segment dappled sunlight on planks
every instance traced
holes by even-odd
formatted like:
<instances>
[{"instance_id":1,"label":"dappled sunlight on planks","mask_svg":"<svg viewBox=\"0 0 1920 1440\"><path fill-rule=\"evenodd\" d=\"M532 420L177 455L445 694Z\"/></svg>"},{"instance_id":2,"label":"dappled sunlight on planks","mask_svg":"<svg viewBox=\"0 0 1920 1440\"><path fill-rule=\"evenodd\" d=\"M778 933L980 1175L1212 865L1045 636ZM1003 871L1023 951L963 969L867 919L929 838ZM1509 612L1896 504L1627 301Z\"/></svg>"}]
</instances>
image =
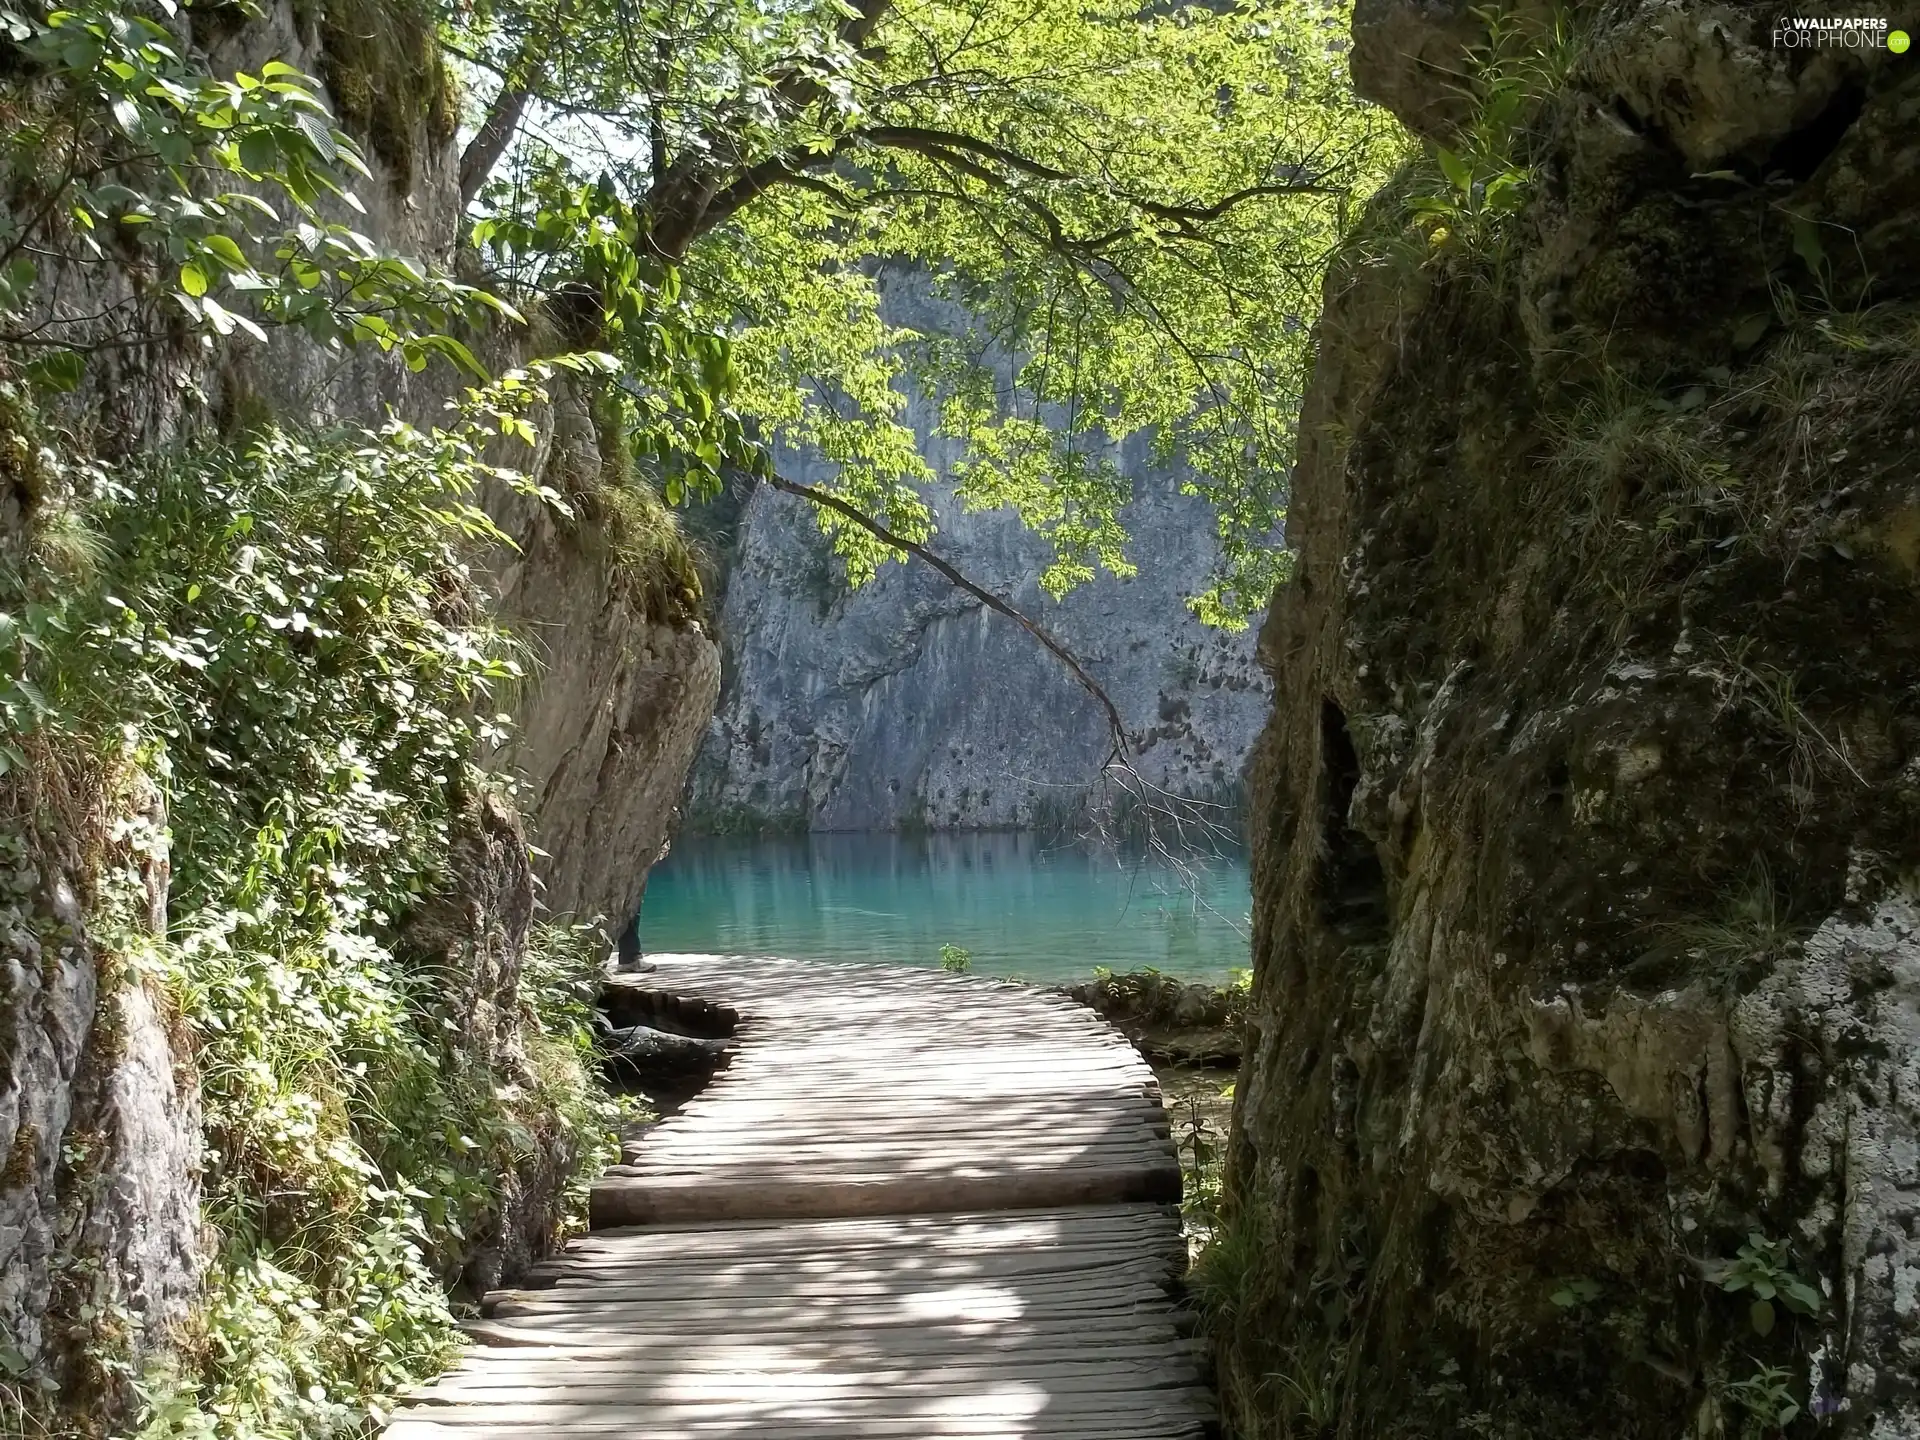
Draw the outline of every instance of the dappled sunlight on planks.
<instances>
[{"instance_id":1,"label":"dappled sunlight on planks","mask_svg":"<svg viewBox=\"0 0 1920 1440\"><path fill-rule=\"evenodd\" d=\"M458 1440L602 1434L659 1440L748 1435L764 1439L1183 1440L1212 1433L1200 1351L1172 1297L1185 1259L1176 1207L1178 1173L1150 1072L1127 1045L1085 1009L1023 988L920 970L803 966L791 962L666 956L647 983L738 1008L737 1054L711 1087L645 1136L595 1193L598 1220L642 1215L653 1223L600 1228L530 1275L526 1288L490 1294L467 1356L395 1417L388 1440Z\"/></svg>"}]
</instances>

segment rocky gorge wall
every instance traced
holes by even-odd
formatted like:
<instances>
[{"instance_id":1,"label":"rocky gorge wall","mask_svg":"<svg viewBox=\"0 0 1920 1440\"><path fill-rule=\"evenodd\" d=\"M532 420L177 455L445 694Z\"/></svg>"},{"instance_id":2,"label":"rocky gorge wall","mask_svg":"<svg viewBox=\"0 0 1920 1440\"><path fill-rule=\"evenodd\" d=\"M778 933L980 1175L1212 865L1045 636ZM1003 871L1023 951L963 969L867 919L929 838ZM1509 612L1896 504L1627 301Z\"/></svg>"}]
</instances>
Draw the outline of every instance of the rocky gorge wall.
<instances>
[{"instance_id":1,"label":"rocky gorge wall","mask_svg":"<svg viewBox=\"0 0 1920 1440\"><path fill-rule=\"evenodd\" d=\"M764 486L751 496L737 527L720 627L726 654L724 690L688 786L688 824L695 829L948 829L1081 823L1089 806L1112 803L1097 790L1112 740L1100 705L1026 633L916 560L884 567L874 581L851 591L807 502ZM1237 803L1239 768L1266 711L1265 684L1254 661L1252 631L1232 634L1201 626L1184 605L1215 562L1212 516L1202 499L1179 493L1180 475L1153 463L1142 436L1122 446L1115 460L1136 487L1125 517L1138 574L1124 580L1104 575L1054 603L1034 580L1050 558L1047 547L1009 512L966 512L947 483L933 486L934 552L1053 632L1102 684L1124 717L1141 777L1180 800ZM890 325L931 332L957 323L908 275L883 285L883 314ZM901 416L939 477L952 477L958 444L937 434L937 404L915 391ZM833 466L817 454L783 454L780 473L809 485L831 480Z\"/></svg>"},{"instance_id":2,"label":"rocky gorge wall","mask_svg":"<svg viewBox=\"0 0 1920 1440\"><path fill-rule=\"evenodd\" d=\"M1920 1436L1920 480L1912 451L1920 336L1912 258L1920 221L1920 65L1882 49L1775 49L1772 10L1696 0L1579 6L1572 67L1533 99L1524 208L1479 230L1438 167L1415 162L1381 198L1329 277L1288 532L1299 567L1275 597L1259 645L1278 699L1249 771L1255 898L1253 1011L1227 1172L1235 1222L1213 1259L1223 1390L1242 1436ZM1418 131L1459 146L1483 18L1455 0L1361 0L1354 18L1355 80ZM1421 195L1451 203L1449 236L1409 227Z\"/></svg>"},{"instance_id":3,"label":"rocky gorge wall","mask_svg":"<svg viewBox=\"0 0 1920 1440\"><path fill-rule=\"evenodd\" d=\"M166 1340L193 1308L212 1237L201 1226L202 1142L195 1045L160 989L136 964L142 936L164 935L168 922L167 813L154 780L131 759L107 775L39 775L15 768L1 787L4 986L0 999L0 1343L7 1379L62 1376L106 1341L135 1361ZM524 637L531 676L511 699L515 738L487 760L496 773L522 781L519 812L496 797L475 798L457 826L445 895L423 909L413 942L443 968L472 1072L531 1091L520 986L536 919L626 919L669 828L687 767L718 690L718 654L690 606L662 606L591 531L503 490L487 503L518 549L496 556L489 583L498 613ZM210 369L190 346L134 351L85 402L90 432L125 450L264 417L377 425L389 411L431 421L454 381L411 375L395 356L329 356L279 334L267 348ZM217 72L279 58L328 79L343 124L379 122L363 229L392 250L450 263L460 215L453 130L438 93L365 91L367 55L329 52L340 25L380 9L286 2L244 21L228 6L194 18L193 40L211 51ZM472 1236L469 1275L482 1288L537 1255L554 1233L576 1136L540 1134L503 1188L492 1233ZM564 390L534 469L595 469L594 436L569 424ZM93 798L51 827L36 820L77 794ZM5 523L16 526L23 506L9 488ZM111 1421L104 1396L88 1425Z\"/></svg>"}]
</instances>

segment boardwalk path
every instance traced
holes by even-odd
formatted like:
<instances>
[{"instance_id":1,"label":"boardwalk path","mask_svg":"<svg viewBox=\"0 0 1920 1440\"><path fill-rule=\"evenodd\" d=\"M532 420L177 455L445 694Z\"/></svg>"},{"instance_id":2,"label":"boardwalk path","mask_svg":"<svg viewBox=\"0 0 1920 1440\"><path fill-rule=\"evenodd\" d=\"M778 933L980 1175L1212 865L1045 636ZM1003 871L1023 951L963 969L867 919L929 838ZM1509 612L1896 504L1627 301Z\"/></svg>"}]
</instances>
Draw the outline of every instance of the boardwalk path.
<instances>
[{"instance_id":1,"label":"boardwalk path","mask_svg":"<svg viewBox=\"0 0 1920 1440\"><path fill-rule=\"evenodd\" d=\"M1124 1041L1083 1007L1030 989L925 970L665 956L645 987L738 1010L737 1053L708 1089L646 1136L594 1189L593 1233L539 1272L545 1288L495 1293L464 1361L398 1413L387 1440L453 1440L603 1434L650 1440L745 1436L761 1440L1182 1440L1207 1434L1212 1408L1167 1289L1185 1263L1175 1207L1180 1178L1151 1072Z\"/></svg>"}]
</instances>

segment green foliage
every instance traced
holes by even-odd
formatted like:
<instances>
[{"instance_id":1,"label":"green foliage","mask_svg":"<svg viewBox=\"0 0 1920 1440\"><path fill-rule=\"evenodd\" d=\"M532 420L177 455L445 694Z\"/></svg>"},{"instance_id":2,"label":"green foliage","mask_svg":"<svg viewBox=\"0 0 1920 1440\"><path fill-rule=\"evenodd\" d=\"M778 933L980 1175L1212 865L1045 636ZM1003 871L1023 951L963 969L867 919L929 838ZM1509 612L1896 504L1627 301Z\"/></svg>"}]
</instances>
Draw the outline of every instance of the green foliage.
<instances>
[{"instance_id":1,"label":"green foliage","mask_svg":"<svg viewBox=\"0 0 1920 1440\"><path fill-rule=\"evenodd\" d=\"M652 480L637 472L629 446L632 401L609 381L603 379L585 387L593 392L587 400L599 465L572 464L550 467L549 477L566 496L575 516L574 532L583 549L610 557L614 579L636 606L657 622L682 623L700 617L703 587L697 559L674 511L668 508Z\"/></svg>"},{"instance_id":2,"label":"green foliage","mask_svg":"<svg viewBox=\"0 0 1920 1440\"><path fill-rule=\"evenodd\" d=\"M970 972L972 965L972 957L970 951L960 946L949 943L943 943L940 948L940 964L942 969L950 973L963 974Z\"/></svg>"},{"instance_id":3,"label":"green foliage","mask_svg":"<svg viewBox=\"0 0 1920 1440\"><path fill-rule=\"evenodd\" d=\"M1705 1268L1707 1280L1729 1294L1751 1294L1749 1317L1753 1330L1762 1337L1772 1332L1777 1320L1776 1301L1793 1315L1805 1316L1818 1314L1824 1301L1819 1291L1790 1269L1787 1243L1772 1241L1754 1231L1732 1260L1714 1262Z\"/></svg>"},{"instance_id":4,"label":"green foliage","mask_svg":"<svg viewBox=\"0 0 1920 1440\"><path fill-rule=\"evenodd\" d=\"M1573 1276L1560 1279L1549 1297L1553 1304L1564 1309L1574 1309L1591 1303L1603 1293L1603 1288L1599 1282L1585 1276Z\"/></svg>"},{"instance_id":5,"label":"green foliage","mask_svg":"<svg viewBox=\"0 0 1920 1440\"><path fill-rule=\"evenodd\" d=\"M1779 892L1764 861L1754 861L1744 882L1725 896L1716 913L1668 922L1657 927L1659 937L1702 967L1709 978L1735 993L1798 942L1800 933L1786 899ZM1649 960L1659 964L1658 954Z\"/></svg>"},{"instance_id":6,"label":"green foliage","mask_svg":"<svg viewBox=\"0 0 1920 1440\"><path fill-rule=\"evenodd\" d=\"M13 1342L4 1329L0 1329L0 1427L7 1435L24 1437L41 1433L46 1425L44 1418L49 1401L59 1388L57 1382L33 1365L26 1354Z\"/></svg>"},{"instance_id":7,"label":"green foliage","mask_svg":"<svg viewBox=\"0 0 1920 1440\"><path fill-rule=\"evenodd\" d=\"M621 387L616 410L633 460L673 505L718 494L726 470L764 470L766 451L752 440L734 400L738 382L727 318L703 319L684 293L680 272L640 244L641 218L606 175L587 179L559 152L542 149L483 197L491 212L473 226L470 237L492 268L496 286L542 312L564 349L599 348L623 360L628 381Z\"/></svg>"},{"instance_id":8,"label":"green foliage","mask_svg":"<svg viewBox=\"0 0 1920 1440\"><path fill-rule=\"evenodd\" d=\"M1410 198L1409 207L1431 244L1472 253L1482 252L1497 238L1502 226L1526 204L1534 178L1530 148L1543 101L1562 88L1577 51L1575 34L1565 13L1557 11L1544 23L1529 23L1511 11L1488 5L1472 10L1486 28L1486 40L1468 50L1465 81L1458 88L1469 115L1452 146L1433 145L1431 183Z\"/></svg>"},{"instance_id":9,"label":"green foliage","mask_svg":"<svg viewBox=\"0 0 1920 1440\"><path fill-rule=\"evenodd\" d=\"M169 933L152 937L135 925L100 940L164 992L193 1041L205 1122L204 1207L218 1240L193 1338L174 1369L141 1378L148 1435L327 1436L358 1430L388 1397L445 1361L457 1336L446 1293L474 1249L497 1239L504 1200L523 1180L604 1160L615 1114L590 1077L590 942L562 934L537 939L520 989L487 996L414 921L456 885L455 840L489 802L471 757L502 725L488 698L520 674L514 641L491 622L471 567L501 537L473 500L482 479L529 487L482 456L491 436L519 434L555 368L604 371L604 361L570 360L469 393L448 428L423 432L401 423L317 438L269 429L245 449L202 448L75 476L70 502L101 541L105 558L91 587L58 586L37 569L6 572L6 613L23 617L4 656L10 684L41 697L11 746L117 754L161 783L169 803L167 836L127 829L132 852L169 854L174 878ZM475 1023L476 1007L505 1007L496 1041Z\"/></svg>"},{"instance_id":10,"label":"green foliage","mask_svg":"<svg viewBox=\"0 0 1920 1440\"><path fill-rule=\"evenodd\" d=\"M1746 501L1744 479L1728 462L1702 412L1708 398L1705 386L1690 386L1671 398L1637 387L1611 368L1603 370L1599 383L1552 421L1554 476L1583 488L1591 503L1582 519L1579 537L1584 549L1594 553L1622 542L1621 530L1647 531L1662 549L1680 545L1694 552L1719 543L1716 522L1740 515ZM1653 496L1644 519L1627 515L1628 494Z\"/></svg>"},{"instance_id":11,"label":"green foliage","mask_svg":"<svg viewBox=\"0 0 1920 1440\"><path fill-rule=\"evenodd\" d=\"M1727 1395L1745 1411L1763 1435L1782 1430L1801 1414L1801 1406L1792 1396L1792 1374L1782 1366L1762 1365L1752 1374L1725 1387Z\"/></svg>"},{"instance_id":12,"label":"green foliage","mask_svg":"<svg viewBox=\"0 0 1920 1440\"><path fill-rule=\"evenodd\" d=\"M1340 1405L1339 1372L1346 1358L1343 1349L1329 1346L1323 1355L1298 1357L1290 1370L1272 1372L1262 1387L1275 1393L1278 1402L1272 1409L1282 1417L1286 1435L1321 1436L1338 1422Z\"/></svg>"},{"instance_id":13,"label":"green foliage","mask_svg":"<svg viewBox=\"0 0 1920 1440\"><path fill-rule=\"evenodd\" d=\"M73 390L94 354L167 341L183 319L205 345L240 334L264 341L267 326L294 326L330 348L363 342L398 351L415 370L440 353L476 376L480 367L449 327L508 308L490 295L410 259L384 252L331 214L362 209L350 186L369 173L352 138L333 124L312 80L280 61L221 80L183 52L167 27L110 0L84 0L44 16L0 8L0 25L24 63L0 84L0 107L11 119L0 159L9 204L0 214L0 346L20 352L27 376L47 389ZM100 306L58 303L46 278L90 276L106 295ZM127 272L166 278L155 284L121 284Z\"/></svg>"},{"instance_id":14,"label":"green foliage","mask_svg":"<svg viewBox=\"0 0 1920 1440\"><path fill-rule=\"evenodd\" d=\"M1203 1243L1212 1236L1218 1225L1223 1190L1226 1135L1202 1111L1198 1096L1189 1096L1175 1139L1176 1150L1183 1171L1182 1202L1184 1228L1190 1237L1199 1237Z\"/></svg>"},{"instance_id":15,"label":"green foliage","mask_svg":"<svg viewBox=\"0 0 1920 1440\"><path fill-rule=\"evenodd\" d=\"M1807 697L1793 674L1772 663L1749 663L1743 646L1724 656L1732 671L1730 689L1766 722L1790 753L1793 778L1802 791L1811 793L1815 779L1825 774L1837 779L1845 777L1863 786L1867 783L1853 762L1843 738L1835 738L1814 720L1807 708Z\"/></svg>"},{"instance_id":16,"label":"green foliage","mask_svg":"<svg viewBox=\"0 0 1920 1440\"><path fill-rule=\"evenodd\" d=\"M507 118L527 94L573 117L575 167L529 142L488 197L490 237L541 226L604 165L609 196L591 204L638 253L681 264L699 330L730 332L738 411L756 437L777 449L811 447L839 467L831 491L905 539L930 535L929 466L901 412L910 388L934 398L943 434L962 442L956 469L963 506L1010 509L1053 543L1045 584L1056 595L1101 571L1130 574L1117 447L1134 436L1188 472L1217 515L1224 566L1192 601L1206 619L1235 625L1264 603L1285 559L1274 543L1324 261L1346 224L1349 200L1383 179L1395 126L1352 95L1345 72L1345 5L1264 0L1166 10L1062 0L1009 8L998 0L879 0L861 7L767 9L718 0L687 7L541 3L476 6L460 42L505 79L495 114ZM865 529L822 512L856 584L894 553ZM916 283L902 262L931 286L927 319L881 307L882 287ZM558 226L549 253L572 255L574 227Z\"/></svg>"},{"instance_id":17,"label":"green foliage","mask_svg":"<svg viewBox=\"0 0 1920 1440\"><path fill-rule=\"evenodd\" d=\"M1226 1334L1248 1317L1253 1299L1256 1270L1262 1253L1262 1238L1251 1217L1244 1212L1227 1217L1217 1224L1187 1277L1187 1285L1208 1329L1216 1335Z\"/></svg>"}]
</instances>

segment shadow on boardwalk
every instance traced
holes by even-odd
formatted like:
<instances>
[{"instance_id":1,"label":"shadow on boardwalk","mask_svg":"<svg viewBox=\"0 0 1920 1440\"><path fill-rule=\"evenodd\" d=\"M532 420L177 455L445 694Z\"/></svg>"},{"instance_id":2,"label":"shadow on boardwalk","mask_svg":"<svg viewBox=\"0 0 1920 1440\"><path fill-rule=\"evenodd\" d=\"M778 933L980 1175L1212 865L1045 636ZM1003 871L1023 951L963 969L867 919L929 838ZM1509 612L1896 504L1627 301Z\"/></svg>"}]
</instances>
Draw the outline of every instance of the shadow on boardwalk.
<instances>
[{"instance_id":1,"label":"shadow on boardwalk","mask_svg":"<svg viewBox=\"0 0 1920 1440\"><path fill-rule=\"evenodd\" d=\"M955 1440L1177 1440L1211 1433L1212 1404L1174 1290L1184 1263L1177 1206L1179 1175L1151 1072L1126 1043L1082 1006L1022 987L919 970L709 957L662 957L647 986L739 1010L738 1051L710 1088L661 1125L595 1188L595 1233L535 1273L534 1288L492 1294L463 1364L417 1395L389 1429L390 1440L624 1433L653 1440L742 1435L784 1440L820 1437L951 1437Z\"/></svg>"}]
</instances>

